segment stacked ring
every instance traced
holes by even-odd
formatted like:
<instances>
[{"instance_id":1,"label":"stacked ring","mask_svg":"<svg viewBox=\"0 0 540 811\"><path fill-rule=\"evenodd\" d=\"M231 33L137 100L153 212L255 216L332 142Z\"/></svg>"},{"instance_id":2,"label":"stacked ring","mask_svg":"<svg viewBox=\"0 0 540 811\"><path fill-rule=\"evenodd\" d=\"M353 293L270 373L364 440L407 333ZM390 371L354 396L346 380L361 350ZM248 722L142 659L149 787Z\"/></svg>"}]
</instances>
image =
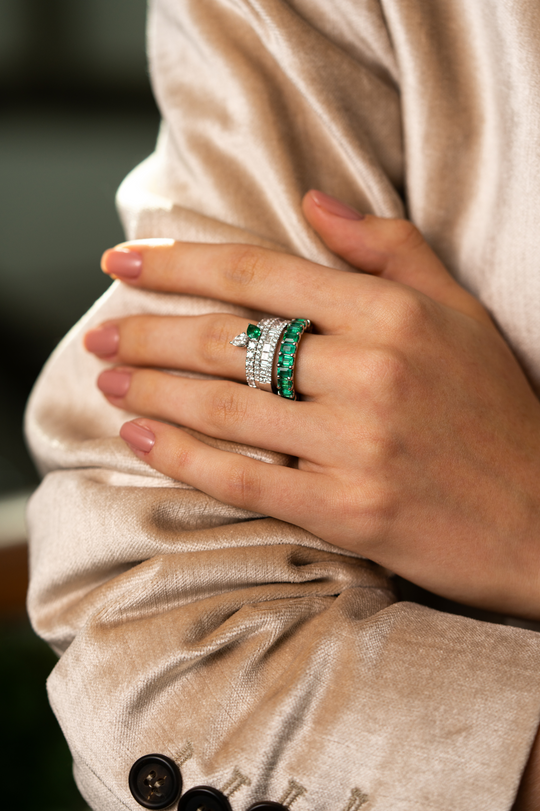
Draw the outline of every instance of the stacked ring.
<instances>
[{"instance_id":1,"label":"stacked ring","mask_svg":"<svg viewBox=\"0 0 540 811\"><path fill-rule=\"evenodd\" d=\"M273 372L276 349L285 328L291 322L278 318L267 318L258 323L262 330L262 333L257 345L255 357L255 381L258 388L271 392L275 391L272 381Z\"/></svg>"},{"instance_id":2,"label":"stacked ring","mask_svg":"<svg viewBox=\"0 0 540 811\"><path fill-rule=\"evenodd\" d=\"M288 399L296 400L297 396L294 387L294 371L298 346L303 333L311 330L311 321L302 318L289 320L274 317L262 319L257 325L249 324L246 331L236 336L230 343L234 346L246 348L246 380L249 386L272 392ZM279 350L277 364L277 387L273 383L272 378L276 351L281 338L281 344Z\"/></svg>"},{"instance_id":3,"label":"stacked ring","mask_svg":"<svg viewBox=\"0 0 540 811\"><path fill-rule=\"evenodd\" d=\"M289 322L285 329L278 356L277 365L277 394L282 397L295 401L297 397L294 386L294 375L297 352L300 341L304 333L311 330L311 323L309 319L298 318Z\"/></svg>"}]
</instances>

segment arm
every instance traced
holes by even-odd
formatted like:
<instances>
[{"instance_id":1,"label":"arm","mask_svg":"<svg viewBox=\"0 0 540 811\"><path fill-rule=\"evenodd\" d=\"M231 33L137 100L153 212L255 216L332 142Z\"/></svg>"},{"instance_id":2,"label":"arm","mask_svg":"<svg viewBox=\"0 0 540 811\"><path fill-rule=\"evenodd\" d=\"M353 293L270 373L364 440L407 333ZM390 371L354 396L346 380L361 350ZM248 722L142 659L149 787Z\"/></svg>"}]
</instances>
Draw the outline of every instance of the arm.
<instances>
[{"instance_id":1,"label":"arm","mask_svg":"<svg viewBox=\"0 0 540 811\"><path fill-rule=\"evenodd\" d=\"M128 772L138 756L160 750L179 764L187 788L204 781L229 792L234 811L244 811L252 801L267 798L301 809L357 808L367 794L373 807L429 808L438 802L468 811L480 797L490 809L508 808L538 723L537 639L524 632L444 616L413 605L394 605L388 581L379 569L340 552L303 530L229 506L147 469L116 436L126 416L103 403L93 384L103 365L80 349L81 333L103 321L134 313L198 315L214 309L207 299L175 297L116 287L68 338L50 362L29 406L28 428L32 446L47 477L31 506L32 560L31 612L37 629L63 655L49 682L50 697L73 752L78 783L94 809L138 808L128 791ZM358 39L346 15L341 30L318 9L311 21L286 4L176 3L156 3L151 24L157 93L167 121L156 155L122 186L120 201L129 238L169 237L195 241L248 243L287 250L331 266L337 262L302 219L298 203L305 188L322 186L384 216L401 215L402 155L395 59L379 8L363 16ZM285 455L234 445L233 450L284 465ZM248 311L215 302L215 310L248 317Z\"/></svg>"}]
</instances>

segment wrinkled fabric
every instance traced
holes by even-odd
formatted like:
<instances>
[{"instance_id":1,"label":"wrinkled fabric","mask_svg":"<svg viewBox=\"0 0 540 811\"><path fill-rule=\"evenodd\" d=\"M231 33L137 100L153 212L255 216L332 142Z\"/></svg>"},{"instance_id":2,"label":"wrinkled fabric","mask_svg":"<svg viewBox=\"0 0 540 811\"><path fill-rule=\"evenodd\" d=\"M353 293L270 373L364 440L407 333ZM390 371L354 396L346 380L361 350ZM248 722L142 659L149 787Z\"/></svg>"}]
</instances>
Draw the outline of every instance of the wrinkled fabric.
<instances>
[{"instance_id":1,"label":"wrinkled fabric","mask_svg":"<svg viewBox=\"0 0 540 811\"><path fill-rule=\"evenodd\" d=\"M253 316L249 311L208 299L149 293L114 285L64 340L38 380L27 411L28 440L46 478L30 504L31 565L30 614L37 630L61 656L49 680L49 697L71 748L78 785L94 811L138 810L127 785L130 766L141 755L157 751L177 760L187 789L202 783L223 789L236 811L265 798L298 811L509 811L540 718L540 637L531 632L444 614L396 599L389 577L380 567L342 551L293 526L233 508L149 469L118 439L118 428L130 416L109 406L94 385L103 363L82 350L83 332L107 319L133 313L188 314L223 311ZM324 247L301 216L300 200L309 188L319 188L366 212L412 218L458 280L485 302L540 393L540 277L538 273L540 198L540 8L527 1L405 0L154 0L150 13L149 42L152 79L164 121L155 153L126 178L117 197L128 237L250 243L285 250L334 267L347 267ZM220 447L282 466L289 460L277 454L205 438Z\"/></svg>"}]
</instances>

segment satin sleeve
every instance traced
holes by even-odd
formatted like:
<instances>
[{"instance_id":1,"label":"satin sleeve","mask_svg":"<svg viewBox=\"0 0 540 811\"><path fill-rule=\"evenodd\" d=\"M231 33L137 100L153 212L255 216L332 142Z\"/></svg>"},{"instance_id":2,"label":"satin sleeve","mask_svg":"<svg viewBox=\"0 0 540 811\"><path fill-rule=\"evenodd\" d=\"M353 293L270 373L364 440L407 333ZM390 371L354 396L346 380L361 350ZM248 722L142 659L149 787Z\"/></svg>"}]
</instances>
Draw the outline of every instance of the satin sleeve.
<instances>
[{"instance_id":1,"label":"satin sleeve","mask_svg":"<svg viewBox=\"0 0 540 811\"><path fill-rule=\"evenodd\" d=\"M120 424L132 415L111 408L94 386L103 363L82 350L83 332L105 320L133 313L189 315L221 311L258 316L240 308L208 299L150 293L115 284L60 344L37 382L26 413L27 436L45 479L30 502L31 574L29 608L34 627L60 656L48 682L49 698L72 751L77 784L93 811L137 811L140 807L130 792L128 777L135 760L154 752L176 761L186 790L203 783L224 793L234 811L245 811L256 801L273 801L295 811L510 810L538 724L540 709L540 641L535 633L448 615L408 602L397 602L388 573L289 524L233 508L155 472L131 453L117 435ZM346 267L325 249L301 216L300 199L309 188L321 188L359 208L385 216L404 216L407 179L400 70L386 12L375 0L322 2L263 0L153 0L149 22L150 66L163 123L155 153L131 173L118 191L118 203L128 237L250 243L284 250L333 267ZM290 461L279 454L204 438L228 450L284 466Z\"/></svg>"}]
</instances>

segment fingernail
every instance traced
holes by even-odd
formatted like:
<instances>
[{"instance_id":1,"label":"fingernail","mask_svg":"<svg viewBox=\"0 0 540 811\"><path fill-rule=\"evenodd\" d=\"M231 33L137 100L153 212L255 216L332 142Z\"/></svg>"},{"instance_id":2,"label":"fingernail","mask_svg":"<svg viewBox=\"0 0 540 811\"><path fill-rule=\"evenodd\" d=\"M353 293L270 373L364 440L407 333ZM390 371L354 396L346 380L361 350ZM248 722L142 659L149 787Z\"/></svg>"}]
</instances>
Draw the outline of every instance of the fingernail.
<instances>
[{"instance_id":1,"label":"fingernail","mask_svg":"<svg viewBox=\"0 0 540 811\"><path fill-rule=\"evenodd\" d=\"M101 266L105 273L112 275L121 279L132 280L136 278L140 275L142 268L142 256L139 252L125 248L115 248L107 251L103 254Z\"/></svg>"},{"instance_id":2,"label":"fingernail","mask_svg":"<svg viewBox=\"0 0 540 811\"><path fill-rule=\"evenodd\" d=\"M98 387L104 394L116 397L124 397L128 392L131 380L131 373L115 370L106 370L99 375L97 383Z\"/></svg>"},{"instance_id":3,"label":"fingernail","mask_svg":"<svg viewBox=\"0 0 540 811\"><path fill-rule=\"evenodd\" d=\"M127 422L120 428L120 437L131 447L137 451L148 453L153 447L155 443L155 435L149 430L133 422Z\"/></svg>"},{"instance_id":4,"label":"fingernail","mask_svg":"<svg viewBox=\"0 0 540 811\"><path fill-rule=\"evenodd\" d=\"M91 330L87 332L84 338L84 344L86 349L90 352L103 357L110 356L116 353L119 345L119 331L117 327L113 325L108 325Z\"/></svg>"},{"instance_id":5,"label":"fingernail","mask_svg":"<svg viewBox=\"0 0 540 811\"><path fill-rule=\"evenodd\" d=\"M354 209L337 199L323 192L313 189L310 193L313 200L318 206L335 216L351 220L360 220L364 219L365 215L358 212Z\"/></svg>"}]
</instances>

